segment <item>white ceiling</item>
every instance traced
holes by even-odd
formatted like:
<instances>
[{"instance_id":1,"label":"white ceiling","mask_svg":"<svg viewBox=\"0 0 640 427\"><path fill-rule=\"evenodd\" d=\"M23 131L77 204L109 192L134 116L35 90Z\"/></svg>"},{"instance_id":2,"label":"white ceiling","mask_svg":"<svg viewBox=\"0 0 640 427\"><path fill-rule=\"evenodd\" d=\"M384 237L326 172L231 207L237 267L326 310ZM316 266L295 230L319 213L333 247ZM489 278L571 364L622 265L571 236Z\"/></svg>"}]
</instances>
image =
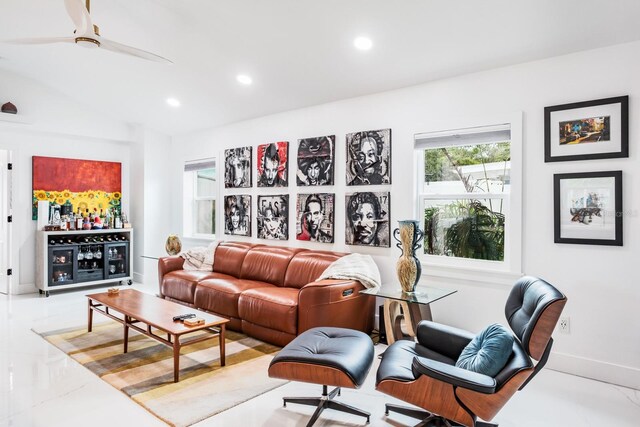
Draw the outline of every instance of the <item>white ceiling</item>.
<instances>
[{"instance_id":1,"label":"white ceiling","mask_svg":"<svg viewBox=\"0 0 640 427\"><path fill-rule=\"evenodd\" d=\"M105 51L85 49L74 45L20 46L0 44L0 67L35 79L111 116L170 134L176 134L331 101L403 87L452 76L640 39L640 1L636 0L199 0L93 0L91 14L103 37L150 51L173 60L174 65L163 65ZM51 36L70 36L74 28L65 10L63 0L0 0L0 39ZM364 53L353 48L353 38L365 34L373 38L374 48ZM252 76L254 85L240 86L234 78L241 72ZM166 105L165 99L170 96L181 99L183 106L177 110Z\"/></svg>"}]
</instances>

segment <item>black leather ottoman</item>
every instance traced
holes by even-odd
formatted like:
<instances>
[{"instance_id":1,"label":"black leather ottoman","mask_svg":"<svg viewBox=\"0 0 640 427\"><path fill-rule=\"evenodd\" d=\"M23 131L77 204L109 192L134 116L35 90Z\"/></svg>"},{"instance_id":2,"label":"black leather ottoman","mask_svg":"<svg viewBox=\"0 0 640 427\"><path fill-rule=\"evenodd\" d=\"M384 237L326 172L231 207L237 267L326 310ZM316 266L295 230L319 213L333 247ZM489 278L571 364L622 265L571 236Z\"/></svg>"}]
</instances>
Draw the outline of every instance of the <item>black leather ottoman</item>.
<instances>
[{"instance_id":1,"label":"black leather ottoman","mask_svg":"<svg viewBox=\"0 0 640 427\"><path fill-rule=\"evenodd\" d=\"M358 409L349 405L333 400L336 395L340 395L340 387L359 388L363 384L372 364L374 355L373 344L369 336L359 331L349 329L330 327L318 327L306 331L298 336L281 350L273 359L269 368L269 376L272 377L323 385L323 392L321 397L283 397L285 407L287 403L296 403L318 407L306 426L313 425L324 409L332 409L366 417L369 424L370 418L370 413ZM337 387L329 393L327 389L328 385Z\"/></svg>"}]
</instances>

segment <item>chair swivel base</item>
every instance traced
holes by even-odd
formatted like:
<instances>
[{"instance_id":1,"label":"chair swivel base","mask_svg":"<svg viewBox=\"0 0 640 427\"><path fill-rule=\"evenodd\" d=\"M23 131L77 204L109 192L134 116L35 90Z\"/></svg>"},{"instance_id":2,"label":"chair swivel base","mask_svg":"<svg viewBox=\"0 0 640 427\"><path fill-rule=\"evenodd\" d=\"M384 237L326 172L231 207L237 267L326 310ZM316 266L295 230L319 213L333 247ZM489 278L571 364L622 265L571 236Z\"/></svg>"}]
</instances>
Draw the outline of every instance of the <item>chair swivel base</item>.
<instances>
[{"instance_id":1,"label":"chair swivel base","mask_svg":"<svg viewBox=\"0 0 640 427\"><path fill-rule=\"evenodd\" d=\"M340 387L337 387L329 393L327 393L327 385L323 385L323 392L321 397L314 398L310 397L283 397L283 407L288 403L293 403L314 406L318 407L307 424L307 427L311 427L317 420L322 412L326 409L332 409L338 411L366 417L367 421L367 425L370 421L370 413L361 410L352 406L333 400L336 395L340 396Z\"/></svg>"},{"instance_id":2,"label":"chair swivel base","mask_svg":"<svg viewBox=\"0 0 640 427\"><path fill-rule=\"evenodd\" d=\"M414 418L422 420L414 427L464 427L463 425L447 419L441 416L425 411L392 404L385 404L385 415L388 416L391 411ZM489 423L480 421L476 421L473 427L498 427L498 424Z\"/></svg>"}]
</instances>

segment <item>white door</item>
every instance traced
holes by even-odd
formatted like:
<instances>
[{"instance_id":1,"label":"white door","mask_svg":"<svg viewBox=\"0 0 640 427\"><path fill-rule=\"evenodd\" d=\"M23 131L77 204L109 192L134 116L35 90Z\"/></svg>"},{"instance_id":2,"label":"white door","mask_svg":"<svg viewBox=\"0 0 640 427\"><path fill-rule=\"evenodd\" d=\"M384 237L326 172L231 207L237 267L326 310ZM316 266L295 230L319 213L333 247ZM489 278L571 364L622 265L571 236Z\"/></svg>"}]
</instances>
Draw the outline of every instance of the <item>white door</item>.
<instances>
[{"instance_id":1,"label":"white door","mask_svg":"<svg viewBox=\"0 0 640 427\"><path fill-rule=\"evenodd\" d=\"M7 276L7 270L10 266L11 259L10 252L10 224L8 221L8 216L11 215L11 177L8 169L8 165L10 161L10 153L6 150L0 150L0 293L9 294L11 276Z\"/></svg>"}]
</instances>

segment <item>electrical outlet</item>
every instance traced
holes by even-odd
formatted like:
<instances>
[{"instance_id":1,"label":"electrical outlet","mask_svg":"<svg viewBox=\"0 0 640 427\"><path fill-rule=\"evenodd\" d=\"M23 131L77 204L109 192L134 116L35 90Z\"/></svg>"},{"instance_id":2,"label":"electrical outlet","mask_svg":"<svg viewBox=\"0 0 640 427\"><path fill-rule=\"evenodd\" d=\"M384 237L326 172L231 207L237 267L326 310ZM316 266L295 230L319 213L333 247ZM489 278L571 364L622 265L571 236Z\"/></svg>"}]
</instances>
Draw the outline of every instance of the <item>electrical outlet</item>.
<instances>
[{"instance_id":1,"label":"electrical outlet","mask_svg":"<svg viewBox=\"0 0 640 427\"><path fill-rule=\"evenodd\" d=\"M567 334L571 333L570 332L570 317L566 316L567 317L560 317L559 322L559 332Z\"/></svg>"}]
</instances>

